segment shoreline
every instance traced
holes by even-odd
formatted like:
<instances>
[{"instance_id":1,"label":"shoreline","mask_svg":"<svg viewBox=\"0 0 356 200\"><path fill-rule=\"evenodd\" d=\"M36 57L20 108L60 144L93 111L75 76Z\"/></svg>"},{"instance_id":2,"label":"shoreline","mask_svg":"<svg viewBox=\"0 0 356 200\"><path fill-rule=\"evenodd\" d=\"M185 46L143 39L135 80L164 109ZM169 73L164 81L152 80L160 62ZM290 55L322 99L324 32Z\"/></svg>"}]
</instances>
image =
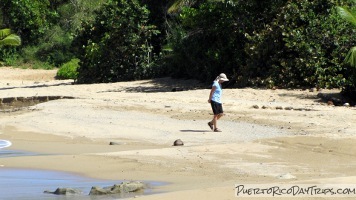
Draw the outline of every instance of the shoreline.
<instances>
[{"instance_id":1,"label":"shoreline","mask_svg":"<svg viewBox=\"0 0 356 200\"><path fill-rule=\"evenodd\" d=\"M137 197L141 199L234 199L234 185L238 183L266 184L285 183L356 183L354 175L356 134L354 107L338 107L328 106L317 98L317 93L301 90L224 89L224 108L226 115L218 122L223 133L213 133L206 124L212 117L209 105L206 101L209 89L185 90L172 93L171 87L188 88L194 86L194 82L167 78L152 80L102 84L82 85L73 85L66 81L54 80L55 71L27 70L0 68L0 97L63 96L74 97L70 99L60 99L43 102L19 111L7 113L0 113L0 139L10 140L13 144L9 149L38 152L44 155L29 157L0 158L0 165L7 167L19 167L76 173L87 177L111 180L149 180L167 182L171 183L160 188L168 193ZM181 139L185 146L172 146L175 139ZM334 93L338 90L325 90L324 93ZM108 145L115 141L118 145Z\"/></svg>"}]
</instances>

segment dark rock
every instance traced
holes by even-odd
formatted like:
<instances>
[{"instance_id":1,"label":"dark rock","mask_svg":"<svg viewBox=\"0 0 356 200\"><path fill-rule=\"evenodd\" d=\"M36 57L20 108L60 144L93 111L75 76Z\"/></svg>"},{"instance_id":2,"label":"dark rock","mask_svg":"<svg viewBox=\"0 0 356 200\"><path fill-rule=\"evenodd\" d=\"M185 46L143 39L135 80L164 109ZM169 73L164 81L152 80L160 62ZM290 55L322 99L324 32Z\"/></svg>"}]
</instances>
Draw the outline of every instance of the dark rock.
<instances>
[{"instance_id":1,"label":"dark rock","mask_svg":"<svg viewBox=\"0 0 356 200\"><path fill-rule=\"evenodd\" d=\"M121 143L117 142L110 142L109 145L121 145Z\"/></svg>"},{"instance_id":2,"label":"dark rock","mask_svg":"<svg viewBox=\"0 0 356 200\"><path fill-rule=\"evenodd\" d=\"M262 106L262 109L270 109L270 106L264 106L266 105Z\"/></svg>"},{"instance_id":3,"label":"dark rock","mask_svg":"<svg viewBox=\"0 0 356 200\"><path fill-rule=\"evenodd\" d=\"M257 109L259 109L259 106L257 105L253 105L252 108Z\"/></svg>"},{"instance_id":4,"label":"dark rock","mask_svg":"<svg viewBox=\"0 0 356 200\"><path fill-rule=\"evenodd\" d=\"M182 140L180 139L176 139L178 140L175 140L173 145L176 146L183 146L184 144Z\"/></svg>"},{"instance_id":5,"label":"dark rock","mask_svg":"<svg viewBox=\"0 0 356 200\"><path fill-rule=\"evenodd\" d=\"M60 99L63 97L61 96L48 96L48 99L49 101L54 100Z\"/></svg>"},{"instance_id":6,"label":"dark rock","mask_svg":"<svg viewBox=\"0 0 356 200\"><path fill-rule=\"evenodd\" d=\"M48 191L44 191L44 193L46 193L58 195L67 195L80 194L83 192L81 191L76 189L70 188L57 188L54 192Z\"/></svg>"},{"instance_id":7,"label":"dark rock","mask_svg":"<svg viewBox=\"0 0 356 200\"><path fill-rule=\"evenodd\" d=\"M16 101L16 97L6 97L8 98L3 98L2 101L2 103L7 104L9 104L15 101Z\"/></svg>"}]
</instances>

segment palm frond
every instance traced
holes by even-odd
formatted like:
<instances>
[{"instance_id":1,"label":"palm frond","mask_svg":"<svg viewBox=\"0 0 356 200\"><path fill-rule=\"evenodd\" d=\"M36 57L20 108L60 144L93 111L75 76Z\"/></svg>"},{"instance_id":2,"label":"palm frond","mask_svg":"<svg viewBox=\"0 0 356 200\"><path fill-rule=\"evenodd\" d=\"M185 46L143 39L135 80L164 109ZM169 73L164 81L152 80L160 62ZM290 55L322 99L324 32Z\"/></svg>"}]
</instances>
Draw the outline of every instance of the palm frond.
<instances>
[{"instance_id":1,"label":"palm frond","mask_svg":"<svg viewBox=\"0 0 356 200\"><path fill-rule=\"evenodd\" d=\"M170 2L172 2L172 3L168 9L168 13L176 13L185 3L186 5L186 1L184 0L175 0Z\"/></svg>"},{"instance_id":2,"label":"palm frond","mask_svg":"<svg viewBox=\"0 0 356 200\"><path fill-rule=\"evenodd\" d=\"M11 30L9 29L0 29L0 40L3 39L8 36L11 35Z\"/></svg>"},{"instance_id":3,"label":"palm frond","mask_svg":"<svg viewBox=\"0 0 356 200\"><path fill-rule=\"evenodd\" d=\"M338 13L341 17L355 26L356 26L356 17L355 13L352 12L348 9L343 7L337 6L337 11Z\"/></svg>"},{"instance_id":4,"label":"palm frond","mask_svg":"<svg viewBox=\"0 0 356 200\"><path fill-rule=\"evenodd\" d=\"M0 46L2 45L17 46L21 45L21 38L18 36L14 34L10 34L12 35L9 35L3 39L1 40L0 41Z\"/></svg>"},{"instance_id":5,"label":"palm frond","mask_svg":"<svg viewBox=\"0 0 356 200\"><path fill-rule=\"evenodd\" d=\"M352 47L345 58L345 62L349 64L353 67L356 67L356 46L354 47Z\"/></svg>"},{"instance_id":6,"label":"palm frond","mask_svg":"<svg viewBox=\"0 0 356 200\"><path fill-rule=\"evenodd\" d=\"M196 0L171 0L169 3L168 13L175 13L179 11L183 6L187 6L195 4L200 1ZM206 0L208 1L215 2L213 1L217 2L222 1L224 0Z\"/></svg>"}]
</instances>

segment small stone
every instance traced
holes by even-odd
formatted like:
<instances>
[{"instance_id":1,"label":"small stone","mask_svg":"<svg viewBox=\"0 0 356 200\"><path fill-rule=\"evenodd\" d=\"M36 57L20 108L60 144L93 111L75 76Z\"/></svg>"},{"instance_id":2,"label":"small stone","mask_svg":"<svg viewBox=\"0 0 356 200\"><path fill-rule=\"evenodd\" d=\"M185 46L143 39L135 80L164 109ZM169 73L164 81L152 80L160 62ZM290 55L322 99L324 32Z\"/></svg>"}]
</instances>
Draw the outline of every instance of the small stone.
<instances>
[{"instance_id":1,"label":"small stone","mask_svg":"<svg viewBox=\"0 0 356 200\"><path fill-rule=\"evenodd\" d=\"M344 103L343 106L348 107L350 107L350 104L348 103Z\"/></svg>"},{"instance_id":2,"label":"small stone","mask_svg":"<svg viewBox=\"0 0 356 200\"><path fill-rule=\"evenodd\" d=\"M266 105L262 106L262 109L270 109L270 107L268 106L264 106Z\"/></svg>"},{"instance_id":3,"label":"small stone","mask_svg":"<svg viewBox=\"0 0 356 200\"><path fill-rule=\"evenodd\" d=\"M182 140L181 139L177 139L176 141L175 139L173 146L183 146L184 144Z\"/></svg>"},{"instance_id":4,"label":"small stone","mask_svg":"<svg viewBox=\"0 0 356 200\"><path fill-rule=\"evenodd\" d=\"M277 106L276 109L279 110L283 110L283 107L281 106Z\"/></svg>"},{"instance_id":5,"label":"small stone","mask_svg":"<svg viewBox=\"0 0 356 200\"><path fill-rule=\"evenodd\" d=\"M259 106L257 105L253 105L252 108L257 109L259 109Z\"/></svg>"},{"instance_id":6,"label":"small stone","mask_svg":"<svg viewBox=\"0 0 356 200\"><path fill-rule=\"evenodd\" d=\"M333 101L329 101L328 100L327 105L332 106L334 105Z\"/></svg>"},{"instance_id":7,"label":"small stone","mask_svg":"<svg viewBox=\"0 0 356 200\"><path fill-rule=\"evenodd\" d=\"M117 142L110 142L109 145L121 145L121 143Z\"/></svg>"},{"instance_id":8,"label":"small stone","mask_svg":"<svg viewBox=\"0 0 356 200\"><path fill-rule=\"evenodd\" d=\"M47 190L43 192L49 194L62 195L66 195L77 194L81 194L82 192L83 191L79 190L71 188L58 188L53 192Z\"/></svg>"}]
</instances>

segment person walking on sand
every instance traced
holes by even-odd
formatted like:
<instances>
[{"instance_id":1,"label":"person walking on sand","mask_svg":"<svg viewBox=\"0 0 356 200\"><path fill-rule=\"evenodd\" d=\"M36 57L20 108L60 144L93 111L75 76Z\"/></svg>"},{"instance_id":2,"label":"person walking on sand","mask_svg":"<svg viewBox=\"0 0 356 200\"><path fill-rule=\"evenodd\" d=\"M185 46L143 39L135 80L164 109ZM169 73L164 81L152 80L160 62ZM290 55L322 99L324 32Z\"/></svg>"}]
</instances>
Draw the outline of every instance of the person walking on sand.
<instances>
[{"instance_id":1,"label":"person walking on sand","mask_svg":"<svg viewBox=\"0 0 356 200\"><path fill-rule=\"evenodd\" d=\"M222 93L222 89L221 84L226 81L230 81L224 73L221 73L214 81L210 93L208 101L211 105L214 115L212 121L208 122L209 127L215 132L221 132L221 131L217 126L217 122L223 115L223 111L221 99Z\"/></svg>"}]
</instances>

